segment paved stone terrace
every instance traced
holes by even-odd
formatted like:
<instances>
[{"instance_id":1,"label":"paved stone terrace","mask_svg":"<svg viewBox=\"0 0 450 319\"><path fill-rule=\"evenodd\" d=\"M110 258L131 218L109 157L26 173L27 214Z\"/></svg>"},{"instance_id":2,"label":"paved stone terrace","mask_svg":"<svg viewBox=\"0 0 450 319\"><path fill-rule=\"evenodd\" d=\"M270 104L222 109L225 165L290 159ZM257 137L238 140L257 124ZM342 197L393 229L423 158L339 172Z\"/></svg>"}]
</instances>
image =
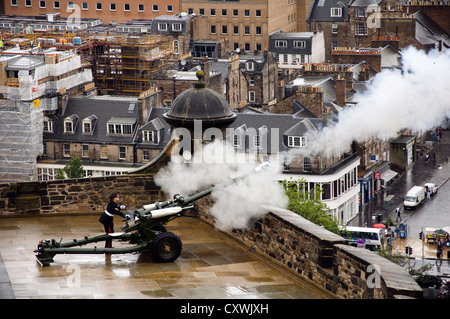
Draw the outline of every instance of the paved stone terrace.
<instances>
[{"instance_id":1,"label":"paved stone terrace","mask_svg":"<svg viewBox=\"0 0 450 319\"><path fill-rule=\"evenodd\" d=\"M98 223L98 216L56 216L52 217L0 218L0 256L3 260L3 269L0 273L0 282L6 294L2 297L29 298L167 298L175 299L188 298L194 299L223 298L319 299L331 297L323 292L257 257L220 232L214 230L211 226L196 218L183 217L172 221L167 225L168 230L177 233L183 241L183 252L175 262L163 264L154 262L148 254L106 255L56 255L52 266L42 267L36 262L34 250L41 239L62 238L66 241L102 233L102 225ZM120 230L121 221L116 220L116 231ZM112 242L115 247L127 244L120 242ZM12 294L8 296L7 289L9 285Z\"/></svg>"}]
</instances>

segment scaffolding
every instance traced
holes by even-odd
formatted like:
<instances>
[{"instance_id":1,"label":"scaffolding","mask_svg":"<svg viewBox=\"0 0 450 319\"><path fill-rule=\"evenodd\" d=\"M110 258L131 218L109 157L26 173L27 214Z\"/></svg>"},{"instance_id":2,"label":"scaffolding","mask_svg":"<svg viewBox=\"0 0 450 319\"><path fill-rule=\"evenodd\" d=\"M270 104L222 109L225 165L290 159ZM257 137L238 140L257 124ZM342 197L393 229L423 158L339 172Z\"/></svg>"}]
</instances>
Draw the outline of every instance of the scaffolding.
<instances>
[{"instance_id":1,"label":"scaffolding","mask_svg":"<svg viewBox=\"0 0 450 319\"><path fill-rule=\"evenodd\" d=\"M172 68L174 64L178 65L179 61L179 57L175 55L168 39L157 35L147 35L143 36L111 37L97 40L92 43L93 51L92 62L97 89L99 94L118 95L130 95L137 96L141 93L151 88L152 80L160 73Z\"/></svg>"}]
</instances>

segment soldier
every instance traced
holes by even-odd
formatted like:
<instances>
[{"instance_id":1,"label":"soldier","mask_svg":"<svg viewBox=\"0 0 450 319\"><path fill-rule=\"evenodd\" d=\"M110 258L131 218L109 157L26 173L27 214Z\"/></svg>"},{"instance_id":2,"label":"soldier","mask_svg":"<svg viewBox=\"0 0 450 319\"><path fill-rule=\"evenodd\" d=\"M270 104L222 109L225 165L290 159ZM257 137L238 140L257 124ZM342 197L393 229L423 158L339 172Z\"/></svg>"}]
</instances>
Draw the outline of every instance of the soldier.
<instances>
[{"instance_id":1,"label":"soldier","mask_svg":"<svg viewBox=\"0 0 450 319\"><path fill-rule=\"evenodd\" d=\"M109 202L106 209L98 221L103 224L106 234L114 233L114 227L113 220L114 214L118 215L124 218L128 216L121 212L122 209L125 209L125 205L118 206L117 203L119 200L119 195L117 192L113 192L109 197ZM112 239L105 241L105 248L112 248Z\"/></svg>"}]
</instances>

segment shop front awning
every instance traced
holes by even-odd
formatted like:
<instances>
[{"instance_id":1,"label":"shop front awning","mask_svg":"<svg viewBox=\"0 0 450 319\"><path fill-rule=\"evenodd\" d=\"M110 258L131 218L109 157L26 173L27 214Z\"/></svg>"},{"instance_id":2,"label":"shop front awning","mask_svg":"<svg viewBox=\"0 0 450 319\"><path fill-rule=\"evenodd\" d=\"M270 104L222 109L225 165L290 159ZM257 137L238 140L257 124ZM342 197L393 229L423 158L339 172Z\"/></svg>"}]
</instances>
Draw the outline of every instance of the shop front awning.
<instances>
[{"instance_id":1,"label":"shop front awning","mask_svg":"<svg viewBox=\"0 0 450 319\"><path fill-rule=\"evenodd\" d=\"M394 178L399 174L389 169L383 172L382 172L380 177L386 182L388 182Z\"/></svg>"}]
</instances>

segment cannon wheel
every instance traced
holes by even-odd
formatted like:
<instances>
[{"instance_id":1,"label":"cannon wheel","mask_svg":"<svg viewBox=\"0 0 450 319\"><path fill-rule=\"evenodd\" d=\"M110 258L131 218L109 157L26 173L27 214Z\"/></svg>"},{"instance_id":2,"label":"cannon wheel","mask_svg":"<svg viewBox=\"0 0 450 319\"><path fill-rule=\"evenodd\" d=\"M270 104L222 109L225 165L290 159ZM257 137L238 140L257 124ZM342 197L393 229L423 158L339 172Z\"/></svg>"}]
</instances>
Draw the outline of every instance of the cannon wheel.
<instances>
[{"instance_id":1,"label":"cannon wheel","mask_svg":"<svg viewBox=\"0 0 450 319\"><path fill-rule=\"evenodd\" d=\"M175 234L171 232L162 232L156 236L152 242L151 247L152 254L154 258L157 262L171 262L177 259L181 253L182 249L182 243L179 237Z\"/></svg>"}]
</instances>

